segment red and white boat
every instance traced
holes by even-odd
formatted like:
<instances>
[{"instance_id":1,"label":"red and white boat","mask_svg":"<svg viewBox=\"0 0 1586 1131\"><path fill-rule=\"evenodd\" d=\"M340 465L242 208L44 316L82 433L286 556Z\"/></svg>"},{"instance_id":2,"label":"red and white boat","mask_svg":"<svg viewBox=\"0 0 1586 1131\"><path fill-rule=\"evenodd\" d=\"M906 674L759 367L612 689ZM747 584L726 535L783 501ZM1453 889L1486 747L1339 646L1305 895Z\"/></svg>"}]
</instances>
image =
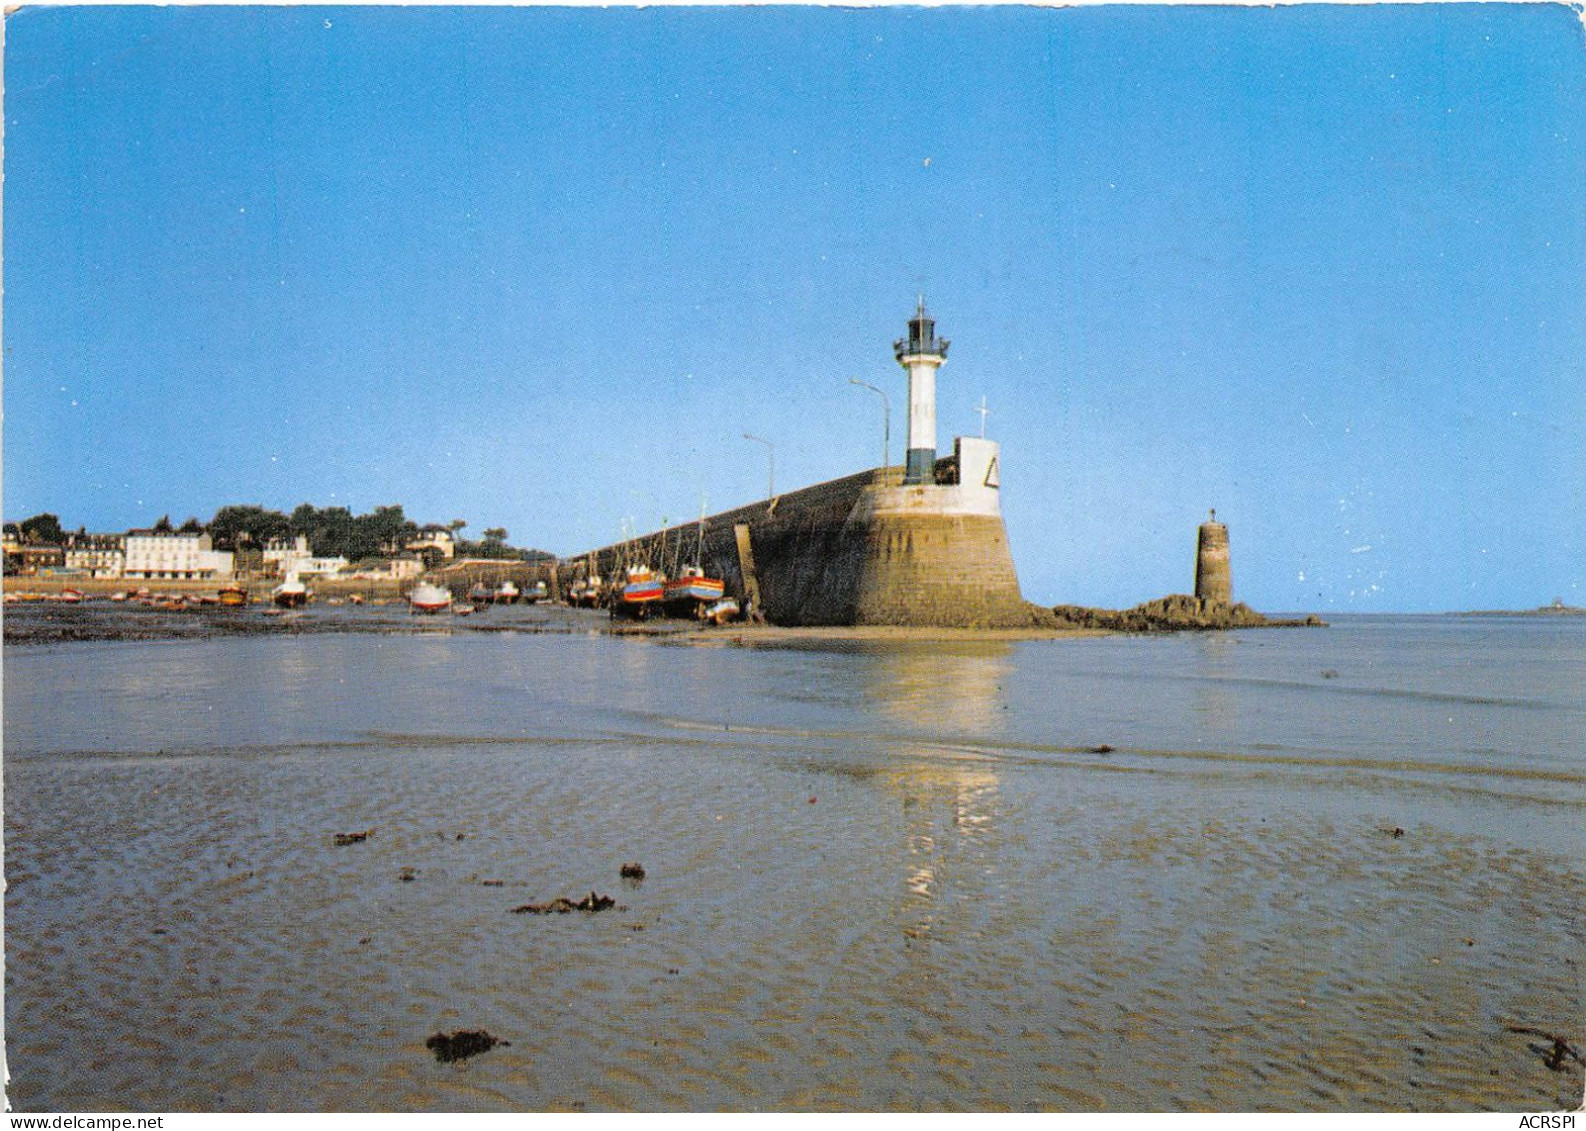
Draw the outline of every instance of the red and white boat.
<instances>
[{"instance_id":1,"label":"red and white boat","mask_svg":"<svg viewBox=\"0 0 1586 1131\"><path fill-rule=\"evenodd\" d=\"M441 613L451 608L452 596L448 589L429 583L420 583L413 588L409 595L410 610L414 613L427 614Z\"/></svg>"},{"instance_id":2,"label":"red and white boat","mask_svg":"<svg viewBox=\"0 0 1586 1131\"><path fill-rule=\"evenodd\" d=\"M616 595L612 605L613 616L632 616L642 619L663 601L665 594L665 586L663 580L647 567L635 565L627 570L625 583Z\"/></svg>"},{"instance_id":3,"label":"red and white boat","mask_svg":"<svg viewBox=\"0 0 1586 1131\"><path fill-rule=\"evenodd\" d=\"M696 566L684 567L680 576L668 581L665 586L664 602L669 612L690 616L699 616L705 606L722 599L724 595L724 582L720 579L706 577L702 569Z\"/></svg>"}]
</instances>

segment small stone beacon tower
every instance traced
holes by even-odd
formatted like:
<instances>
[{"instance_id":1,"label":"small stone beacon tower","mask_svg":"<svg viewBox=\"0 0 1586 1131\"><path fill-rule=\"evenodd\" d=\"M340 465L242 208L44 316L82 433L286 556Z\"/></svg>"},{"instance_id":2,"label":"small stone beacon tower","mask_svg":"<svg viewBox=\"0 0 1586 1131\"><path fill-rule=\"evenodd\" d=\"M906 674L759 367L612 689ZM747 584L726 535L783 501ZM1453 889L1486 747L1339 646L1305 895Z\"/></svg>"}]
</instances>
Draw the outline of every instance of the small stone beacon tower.
<instances>
[{"instance_id":1,"label":"small stone beacon tower","mask_svg":"<svg viewBox=\"0 0 1586 1131\"><path fill-rule=\"evenodd\" d=\"M904 485L933 484L936 452L935 374L946 358L949 342L934 336L934 320L928 316L921 296L918 303L916 317L908 321L908 337L894 341L895 358L908 374L909 426Z\"/></svg>"},{"instance_id":2,"label":"small stone beacon tower","mask_svg":"<svg viewBox=\"0 0 1586 1131\"><path fill-rule=\"evenodd\" d=\"M1217 522L1214 507L1208 521L1200 525L1199 531L1194 593L1197 598L1215 603L1232 604L1232 590L1228 530L1226 524Z\"/></svg>"}]
</instances>

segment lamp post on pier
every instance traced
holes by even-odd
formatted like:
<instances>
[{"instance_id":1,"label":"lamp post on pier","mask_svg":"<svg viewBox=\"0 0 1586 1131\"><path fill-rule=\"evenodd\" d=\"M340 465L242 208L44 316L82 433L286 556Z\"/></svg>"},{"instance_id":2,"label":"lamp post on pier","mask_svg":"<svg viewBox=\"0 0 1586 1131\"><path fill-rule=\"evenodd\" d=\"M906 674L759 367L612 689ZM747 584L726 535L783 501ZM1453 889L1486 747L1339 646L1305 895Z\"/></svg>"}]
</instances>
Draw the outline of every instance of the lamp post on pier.
<instances>
[{"instance_id":1,"label":"lamp post on pier","mask_svg":"<svg viewBox=\"0 0 1586 1131\"><path fill-rule=\"evenodd\" d=\"M771 441L749 433L743 433L744 438L765 445L768 451L768 500L775 498L774 483L774 446Z\"/></svg>"},{"instance_id":2,"label":"lamp post on pier","mask_svg":"<svg viewBox=\"0 0 1586 1131\"><path fill-rule=\"evenodd\" d=\"M879 388L866 382L850 377L849 383L869 390L880 396L883 402L884 412L884 432L882 469L884 473L890 464L890 401L885 392Z\"/></svg>"}]
</instances>

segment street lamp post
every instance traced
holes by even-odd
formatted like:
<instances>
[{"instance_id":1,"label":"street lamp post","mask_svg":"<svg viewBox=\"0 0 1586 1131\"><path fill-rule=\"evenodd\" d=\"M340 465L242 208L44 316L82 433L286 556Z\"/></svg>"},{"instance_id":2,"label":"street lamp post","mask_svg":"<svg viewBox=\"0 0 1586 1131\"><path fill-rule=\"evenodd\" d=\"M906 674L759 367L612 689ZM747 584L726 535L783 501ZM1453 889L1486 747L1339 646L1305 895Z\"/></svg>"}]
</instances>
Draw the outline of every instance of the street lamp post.
<instances>
[{"instance_id":1,"label":"street lamp post","mask_svg":"<svg viewBox=\"0 0 1586 1131\"><path fill-rule=\"evenodd\" d=\"M888 468L890 460L890 401L885 392L879 388L866 382L850 377L849 383L869 390L880 396L883 402L884 412L884 431L882 471Z\"/></svg>"},{"instance_id":2,"label":"street lamp post","mask_svg":"<svg viewBox=\"0 0 1586 1131\"><path fill-rule=\"evenodd\" d=\"M749 433L742 434L745 439L757 442L766 446L768 451L768 499L775 499L774 482L774 446L771 441Z\"/></svg>"}]
</instances>

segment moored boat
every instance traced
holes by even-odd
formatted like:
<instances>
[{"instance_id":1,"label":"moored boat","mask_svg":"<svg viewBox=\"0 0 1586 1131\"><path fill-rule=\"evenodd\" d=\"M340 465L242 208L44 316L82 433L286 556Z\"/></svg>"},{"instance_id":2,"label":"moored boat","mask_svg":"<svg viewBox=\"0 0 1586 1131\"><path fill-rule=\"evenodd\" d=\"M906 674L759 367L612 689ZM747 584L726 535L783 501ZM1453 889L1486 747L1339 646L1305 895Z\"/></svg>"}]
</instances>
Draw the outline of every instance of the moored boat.
<instances>
[{"instance_id":1,"label":"moored boat","mask_svg":"<svg viewBox=\"0 0 1586 1131\"><path fill-rule=\"evenodd\" d=\"M244 606L248 603L249 595L247 588L242 584L233 582L221 586L218 592L219 604L226 607L239 607Z\"/></svg>"},{"instance_id":2,"label":"moored boat","mask_svg":"<svg viewBox=\"0 0 1586 1131\"><path fill-rule=\"evenodd\" d=\"M482 607L493 602L494 598L494 591L481 582L472 586L468 593L468 599L471 604Z\"/></svg>"},{"instance_id":3,"label":"moored boat","mask_svg":"<svg viewBox=\"0 0 1586 1131\"><path fill-rule=\"evenodd\" d=\"M521 595L519 590L510 579L505 579L495 591L494 596L494 601L499 604L511 605L517 602Z\"/></svg>"},{"instance_id":4,"label":"moored boat","mask_svg":"<svg viewBox=\"0 0 1586 1131\"><path fill-rule=\"evenodd\" d=\"M452 606L452 596L449 590L437 585L425 582L415 586L409 594L410 611L419 614L431 614L443 612Z\"/></svg>"},{"instance_id":5,"label":"moored boat","mask_svg":"<svg viewBox=\"0 0 1586 1131\"><path fill-rule=\"evenodd\" d=\"M297 608L305 606L309 601L311 594L295 572L289 572L282 583L272 590L272 600L279 608Z\"/></svg>"},{"instance_id":6,"label":"moored boat","mask_svg":"<svg viewBox=\"0 0 1586 1131\"><path fill-rule=\"evenodd\" d=\"M702 569L696 566L684 567L681 575L665 583L664 602L669 613L679 615L701 617L706 605L721 600L724 595L724 582L720 579L706 577Z\"/></svg>"},{"instance_id":7,"label":"moored boat","mask_svg":"<svg viewBox=\"0 0 1586 1131\"><path fill-rule=\"evenodd\" d=\"M625 582L615 595L611 607L613 616L629 616L643 619L663 601L665 590L664 581L646 566L634 566L627 569Z\"/></svg>"},{"instance_id":8,"label":"moored boat","mask_svg":"<svg viewBox=\"0 0 1586 1131\"><path fill-rule=\"evenodd\" d=\"M603 602L603 581L597 574L584 578L580 578L574 581L568 593L568 601L573 607L598 608Z\"/></svg>"},{"instance_id":9,"label":"moored boat","mask_svg":"<svg viewBox=\"0 0 1586 1131\"><path fill-rule=\"evenodd\" d=\"M725 597L704 607L700 618L718 626L739 618L741 611L738 601L731 597Z\"/></svg>"}]
</instances>

